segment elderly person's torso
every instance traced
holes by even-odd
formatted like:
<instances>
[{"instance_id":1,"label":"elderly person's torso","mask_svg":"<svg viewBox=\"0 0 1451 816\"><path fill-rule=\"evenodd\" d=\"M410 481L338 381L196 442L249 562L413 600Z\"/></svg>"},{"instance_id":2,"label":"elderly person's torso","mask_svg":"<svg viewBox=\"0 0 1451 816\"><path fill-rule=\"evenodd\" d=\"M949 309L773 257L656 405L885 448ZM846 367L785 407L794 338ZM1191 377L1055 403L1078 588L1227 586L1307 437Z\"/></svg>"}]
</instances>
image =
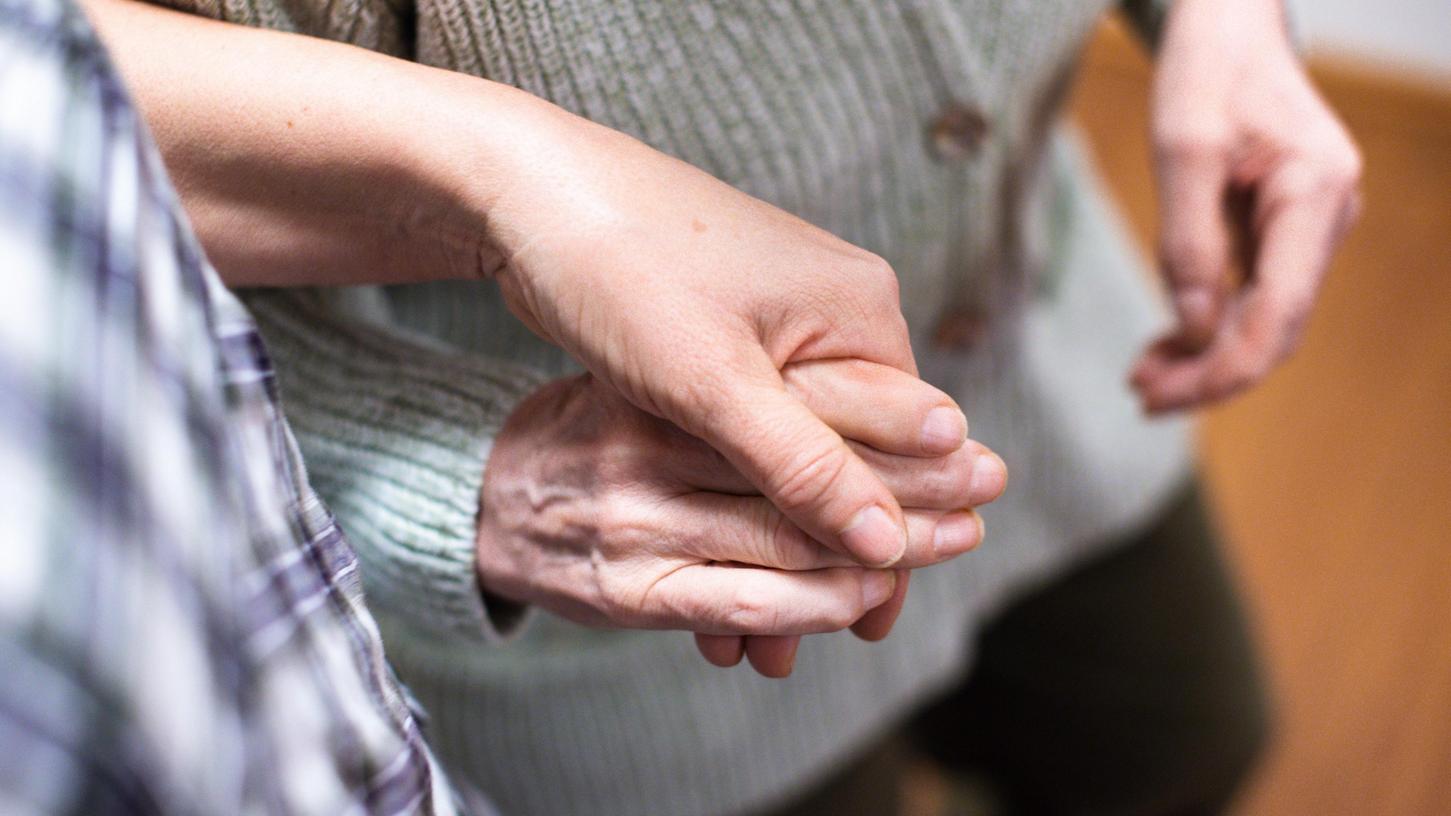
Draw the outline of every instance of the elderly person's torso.
<instances>
[{"instance_id":1,"label":"elderly person's torso","mask_svg":"<svg viewBox=\"0 0 1451 816\"><path fill-rule=\"evenodd\" d=\"M1128 365L1157 322L1136 259L1055 120L1076 53L1109 2L882 2L666 2L662 0L422 0L406 13L386 3L256 0L247 6L191 7L200 13L344 40L512 84L661 149L885 257L896 268L923 375L953 395L968 412L974 435L1004 455L1013 477L1008 494L986 514L993 533L981 551L918 574L898 629L881 644L863 644L844 634L807 638L789 682L716 669L701 661L684 633L600 632L543 615L512 645L464 647L406 629L378 611L394 662L432 714L431 734L457 778L477 783L511 813L732 813L779 798L836 761L968 665L973 628L1014 593L1063 570L1103 540L1146 519L1186 474L1182 424L1147 424L1122 382ZM392 321L476 354L524 362L553 375L571 369L563 353L535 338L507 312L494 286L458 283L393 288L386 293ZM367 574L366 525L349 528L362 553L370 593L386 579Z\"/></svg>"}]
</instances>

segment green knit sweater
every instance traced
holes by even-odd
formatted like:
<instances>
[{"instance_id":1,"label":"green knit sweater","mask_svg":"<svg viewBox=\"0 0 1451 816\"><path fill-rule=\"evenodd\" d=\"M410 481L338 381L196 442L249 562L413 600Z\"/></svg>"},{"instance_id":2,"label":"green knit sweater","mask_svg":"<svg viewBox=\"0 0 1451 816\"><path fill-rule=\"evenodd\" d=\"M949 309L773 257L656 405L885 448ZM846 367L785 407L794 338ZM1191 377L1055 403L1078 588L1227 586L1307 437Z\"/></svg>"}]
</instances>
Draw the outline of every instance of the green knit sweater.
<instances>
[{"instance_id":1,"label":"green knit sweater","mask_svg":"<svg viewBox=\"0 0 1451 816\"><path fill-rule=\"evenodd\" d=\"M478 490L493 435L521 396L572 367L565 355L535 338L507 313L493 285L466 283L326 292L256 293L249 298L277 361L285 403L317 490L331 505L360 552L365 586L395 664L433 716L429 732L456 779L476 783L512 814L705 814L750 812L809 784L922 699L969 668L973 632L1005 599L1051 577L1149 517L1185 475L1188 458L1183 423L1148 423L1122 383L1128 365L1160 320L1142 280L1146 276L1073 145L1054 124L1076 51L1109 0L799 0L416 0L227 0L187 7L214 16L331 37L514 84L656 146L885 257L896 268L923 375L960 400L977 437L1004 455L1012 475L1008 495L985 513L991 533L980 551L919 574L894 635L877 645L838 635L808 638L788 682L710 667L695 654L688 634L589 631L541 613L528 623L486 608L471 565ZM1135 18L1150 28L1161 3L1138 2Z\"/></svg>"}]
</instances>

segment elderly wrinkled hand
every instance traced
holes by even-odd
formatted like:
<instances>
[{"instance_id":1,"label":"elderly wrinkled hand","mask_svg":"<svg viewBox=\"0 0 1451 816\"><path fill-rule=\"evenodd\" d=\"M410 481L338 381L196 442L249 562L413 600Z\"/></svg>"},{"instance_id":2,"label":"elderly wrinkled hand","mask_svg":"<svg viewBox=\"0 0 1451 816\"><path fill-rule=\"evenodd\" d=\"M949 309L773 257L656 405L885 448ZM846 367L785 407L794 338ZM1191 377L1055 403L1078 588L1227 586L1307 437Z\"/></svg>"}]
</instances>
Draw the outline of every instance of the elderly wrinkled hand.
<instances>
[{"instance_id":1,"label":"elderly wrinkled hand","mask_svg":"<svg viewBox=\"0 0 1451 816\"><path fill-rule=\"evenodd\" d=\"M618 132L554 110L541 111L526 145L499 151L500 175L519 179L490 208L488 239L501 258L496 278L513 312L536 332L566 349L590 371L640 409L673 422L717 450L756 488L811 537L869 567L891 567L903 556L906 533L901 507L885 484L833 429L786 388L780 371L790 363L831 359L857 359L917 373L906 324L900 309L897 276L883 259ZM915 453L944 445L940 430L923 423L910 433ZM945 441L955 443L958 428L948 428Z\"/></svg>"},{"instance_id":2,"label":"elderly wrinkled hand","mask_svg":"<svg viewBox=\"0 0 1451 816\"><path fill-rule=\"evenodd\" d=\"M721 636L790 636L848 628L898 597L896 571L865 568L847 555L821 545L790 520L714 449L670 423L634 407L595 377L584 375L547 383L517 407L495 442L484 480L476 560L484 587L506 598L539 605L575 621L592 625L684 629L704 634L702 650L712 662L723 663L722 650L740 660L741 641L709 639ZM835 431L902 503L908 531L907 550L896 566L903 569L936 564L974 548L983 536L980 518L970 508L994 500L1004 487L1005 474L999 457L966 437L966 426L952 401L942 392L894 368L855 360L788 365L782 374L791 394ZM919 432L929 413L949 411L956 439L945 453L923 454ZM757 667L769 675L789 672L790 658L780 652L787 640L763 640Z\"/></svg>"},{"instance_id":3,"label":"elderly wrinkled hand","mask_svg":"<svg viewBox=\"0 0 1451 816\"><path fill-rule=\"evenodd\" d=\"M521 448L499 439L489 466L480 568L489 585L579 617L630 625L679 626L704 632L703 651L723 661L721 634L782 632L788 640L757 640L753 662L780 662L795 633L837 627L852 618L863 637L884 634L902 600L903 579L878 610L859 616L893 580L868 570L921 564L922 513L904 513L902 501L925 501L924 509L950 509L891 482L914 468L867 451L948 462L962 444L966 425L953 401L936 391L937 414L901 412L884 390L807 403L801 364L824 360L875 364L915 383L916 368L893 269L881 258L619 131L594 123L518 88L314 38L236 26L120 0L89 0L88 5L136 91L208 253L229 286L347 285L495 278L515 315L543 337L563 347L597 378L559 386L526 405L556 414L517 418L512 437L534 440ZM584 428L551 425L572 392L604 404L606 390L641 413L632 426L662 435L665 420L692 436L698 459L729 463L734 488L760 495L748 502L717 484L677 484L680 493L629 506L612 472L548 446ZM688 537L666 521L671 516L689 532L696 562L676 558L674 572L649 572L664 544L674 547ZM770 555L821 570L705 569L712 562L756 563ZM780 603L783 586L812 587L820 603ZM677 453L656 452L642 473L667 472ZM688 591L713 583L723 594L704 594L716 607L704 610ZM776 525L779 535L764 539L741 518ZM622 581L630 571L658 578L658 586ZM595 583L550 585L548 577L566 574ZM590 450L621 458L604 436ZM872 438L890 427L891 446ZM737 553L753 541L765 554ZM873 405L875 416L844 410ZM531 583L524 565L544 576Z\"/></svg>"},{"instance_id":4,"label":"elderly wrinkled hand","mask_svg":"<svg viewBox=\"0 0 1451 816\"><path fill-rule=\"evenodd\" d=\"M1358 214L1361 158L1347 131L1316 92L1290 45L1280 0L1181 0L1171 13L1160 51L1154 89L1152 123L1162 215L1160 255L1179 325L1147 350L1130 376L1149 412L1160 412L1198 406L1224 398L1258 382L1295 350L1334 250Z\"/></svg>"}]
</instances>

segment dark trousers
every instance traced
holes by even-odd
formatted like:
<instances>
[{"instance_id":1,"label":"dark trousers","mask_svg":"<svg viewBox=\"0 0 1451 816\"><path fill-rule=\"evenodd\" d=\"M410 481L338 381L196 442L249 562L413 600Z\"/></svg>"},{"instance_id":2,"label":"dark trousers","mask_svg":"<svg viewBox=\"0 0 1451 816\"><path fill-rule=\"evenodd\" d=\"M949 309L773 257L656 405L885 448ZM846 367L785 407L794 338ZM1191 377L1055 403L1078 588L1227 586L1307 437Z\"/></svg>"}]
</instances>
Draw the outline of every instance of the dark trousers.
<instances>
[{"instance_id":1,"label":"dark trousers","mask_svg":"<svg viewBox=\"0 0 1451 816\"><path fill-rule=\"evenodd\" d=\"M1144 533L1016 602L980 633L977 664L964 683L922 709L909 725L779 814L789 816L869 814L887 816L898 812L902 775L914 757L931 759L952 780L977 779L979 795L967 796L965 786L953 787L943 813L1050 814L1181 816L1222 813L1254 764L1268 733L1267 703L1241 605L1198 491L1191 486Z\"/></svg>"}]
</instances>

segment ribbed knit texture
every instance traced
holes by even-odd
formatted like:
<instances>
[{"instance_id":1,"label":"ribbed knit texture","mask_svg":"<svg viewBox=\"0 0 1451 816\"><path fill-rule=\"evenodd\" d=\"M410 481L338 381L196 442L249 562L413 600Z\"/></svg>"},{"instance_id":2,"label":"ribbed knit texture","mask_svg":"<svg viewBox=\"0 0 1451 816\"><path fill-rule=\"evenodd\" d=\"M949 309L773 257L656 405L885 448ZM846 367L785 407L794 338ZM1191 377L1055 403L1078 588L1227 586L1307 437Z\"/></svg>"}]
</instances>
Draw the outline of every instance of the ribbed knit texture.
<instances>
[{"instance_id":1,"label":"ribbed knit texture","mask_svg":"<svg viewBox=\"0 0 1451 816\"><path fill-rule=\"evenodd\" d=\"M1054 132L1055 115L1076 51L1108 1L787 0L421 0L385 25L417 35L397 48L427 62L514 84L626 132L884 256L898 272L923 374L965 406L975 436L1002 453L1012 472L1007 496L987 512L989 539L979 552L916 574L905 614L886 642L866 645L845 635L808 638L788 682L709 667L682 633L592 632L543 614L512 645L490 646L471 562L477 490L491 438L512 404L541 376L558 376L572 364L510 317L493 285L461 283L392 288L369 321L349 305L277 295L258 317L277 358L284 399L316 484L358 546L366 587L395 664L433 715L430 733L456 779L472 780L514 814L733 814L763 807L809 785L970 665L972 633L1006 599L1056 575L1149 518L1187 472L1184 425L1145 422L1122 381L1128 365L1161 319L1142 283L1144 272L1070 142ZM201 12L371 45L387 39L345 12L392 10L374 0L240 0ZM948 163L933 154L927 132L938 115L953 103L981 111L990 128L980 148L965 160ZM964 314L988 319L990 352L939 350L926 340L941 317ZM1138 3L1146 14L1164 3Z\"/></svg>"},{"instance_id":2,"label":"ribbed knit texture","mask_svg":"<svg viewBox=\"0 0 1451 816\"><path fill-rule=\"evenodd\" d=\"M845 634L806 638L789 681L767 681L743 667L723 672L702 661L685 633L593 632L544 615L511 647L474 651L418 636L380 616L391 657L435 719L428 730L454 775L476 782L511 813L562 816L594 814L737 814L770 806L825 775L970 666L972 633L1007 600L1052 578L1147 521L1186 476L1188 458L1182 422L1146 423L1122 383L1123 373L1151 334L1153 310L1138 266L1119 229L1094 197L1071 194L1065 214L1065 259L1052 297L1036 300L1023 321L1018 354L1007 363L919 346L922 374L955 396L969 413L974 435L1004 454L1011 474L1007 496L985 511L989 535L982 549L948 564L917 572L903 616L889 639L868 645ZM441 313L454 309L448 298L431 301ZM1061 167L1075 166L1065 145ZM428 314L422 304L412 304L415 318Z\"/></svg>"},{"instance_id":3,"label":"ribbed knit texture","mask_svg":"<svg viewBox=\"0 0 1451 816\"><path fill-rule=\"evenodd\" d=\"M377 327L376 293L360 290L344 293L261 289L246 294L245 301L261 325L270 351L286 370L281 375L284 408L300 444L313 486L346 521L346 527L364 564L369 603L375 610L438 636L480 642L501 640L519 622L517 614L491 620L473 571L473 541L483 469L494 436L518 400L546 380L540 373L503 361L460 355L425 337Z\"/></svg>"}]
</instances>

